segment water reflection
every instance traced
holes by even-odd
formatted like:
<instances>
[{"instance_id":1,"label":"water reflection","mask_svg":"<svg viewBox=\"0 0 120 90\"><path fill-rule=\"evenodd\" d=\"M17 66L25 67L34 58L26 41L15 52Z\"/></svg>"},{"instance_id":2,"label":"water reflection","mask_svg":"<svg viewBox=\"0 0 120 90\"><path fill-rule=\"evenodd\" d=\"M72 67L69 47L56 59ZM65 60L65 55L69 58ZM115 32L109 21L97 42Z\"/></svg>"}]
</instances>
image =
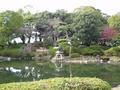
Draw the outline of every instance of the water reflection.
<instances>
[{"instance_id":1,"label":"water reflection","mask_svg":"<svg viewBox=\"0 0 120 90\"><path fill-rule=\"evenodd\" d=\"M61 71L63 67L63 63L61 62L53 62L53 63L55 66L57 72L60 72Z\"/></svg>"},{"instance_id":2,"label":"water reflection","mask_svg":"<svg viewBox=\"0 0 120 90\"><path fill-rule=\"evenodd\" d=\"M13 66L11 61L11 65L7 66L7 65L2 67L1 65L0 68L0 82L1 84L3 80L4 84L6 82L11 82L12 78L14 82L15 81L33 81L42 79L56 76L60 76L61 75L60 68L62 68L62 65L59 65L61 66L57 69L55 68L59 66L56 65L55 67L54 64L48 63L39 64L37 63L31 64L29 63L28 65L27 62L23 62L27 64L24 65L22 65L22 63L17 66ZM5 76L10 76L5 78L8 80L4 80ZM15 62L18 63L20 62Z\"/></svg>"},{"instance_id":3,"label":"water reflection","mask_svg":"<svg viewBox=\"0 0 120 90\"><path fill-rule=\"evenodd\" d=\"M26 67L22 68L8 67L2 68L1 71L14 74L16 76L19 78L23 78L23 79L27 78L31 78L33 80L39 79L41 75L40 72L40 71L38 68L37 71L35 67L25 66Z\"/></svg>"},{"instance_id":4,"label":"water reflection","mask_svg":"<svg viewBox=\"0 0 120 90\"><path fill-rule=\"evenodd\" d=\"M104 64L77 64L59 63L54 63L54 64L49 62L41 63L42 62L28 61L18 61L12 62L12 61L10 62L4 62L0 63L0 83L18 82L23 81L33 81L37 80L50 78L55 77L75 77L73 76L80 77L97 77L109 82L113 84L113 85L117 83L119 84L120 80L119 76L120 74L120 65L116 65ZM112 78L113 77L115 78ZM113 82L110 82L111 81Z\"/></svg>"},{"instance_id":5,"label":"water reflection","mask_svg":"<svg viewBox=\"0 0 120 90\"><path fill-rule=\"evenodd\" d=\"M22 71L19 69L13 68L15 67L9 67L11 68L7 67L6 66L6 70L10 71L14 73L15 73L19 72L18 73Z\"/></svg>"}]
</instances>

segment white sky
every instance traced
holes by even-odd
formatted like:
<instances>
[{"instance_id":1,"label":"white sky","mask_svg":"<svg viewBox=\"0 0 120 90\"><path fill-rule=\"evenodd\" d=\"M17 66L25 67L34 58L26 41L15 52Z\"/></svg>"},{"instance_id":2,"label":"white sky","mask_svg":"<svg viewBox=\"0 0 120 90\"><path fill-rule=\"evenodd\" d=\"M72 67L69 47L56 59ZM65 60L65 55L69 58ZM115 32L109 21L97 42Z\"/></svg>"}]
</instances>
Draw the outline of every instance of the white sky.
<instances>
[{"instance_id":1,"label":"white sky","mask_svg":"<svg viewBox=\"0 0 120 90\"><path fill-rule=\"evenodd\" d=\"M25 9L31 9L31 11L38 12L47 10L53 12L57 10L58 9L64 9L70 12L74 10L74 9L79 7L82 6L93 6L98 9L100 9L103 13L107 13L108 15L112 15L118 13L116 12L120 12L120 0L0 0L0 11L9 10L17 10L21 8L23 9L24 8L25 10L24 6L28 6L27 8ZM28 7L31 6L33 7Z\"/></svg>"}]
</instances>

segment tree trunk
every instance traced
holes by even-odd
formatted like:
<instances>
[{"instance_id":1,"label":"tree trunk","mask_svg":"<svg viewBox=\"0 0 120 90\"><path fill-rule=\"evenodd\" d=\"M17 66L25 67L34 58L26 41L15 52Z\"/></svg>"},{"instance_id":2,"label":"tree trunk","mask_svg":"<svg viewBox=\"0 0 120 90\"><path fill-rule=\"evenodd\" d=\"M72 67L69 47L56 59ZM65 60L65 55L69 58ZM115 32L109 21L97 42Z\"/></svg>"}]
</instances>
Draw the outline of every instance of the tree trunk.
<instances>
[{"instance_id":1,"label":"tree trunk","mask_svg":"<svg viewBox=\"0 0 120 90\"><path fill-rule=\"evenodd\" d=\"M39 37L39 41L42 42L42 37Z\"/></svg>"},{"instance_id":2,"label":"tree trunk","mask_svg":"<svg viewBox=\"0 0 120 90\"><path fill-rule=\"evenodd\" d=\"M19 38L21 39L23 44L25 44L25 36L23 35Z\"/></svg>"},{"instance_id":3,"label":"tree trunk","mask_svg":"<svg viewBox=\"0 0 120 90\"><path fill-rule=\"evenodd\" d=\"M37 41L38 36L36 32L35 37L35 42L37 42Z\"/></svg>"},{"instance_id":4,"label":"tree trunk","mask_svg":"<svg viewBox=\"0 0 120 90\"><path fill-rule=\"evenodd\" d=\"M28 38L28 43L30 43L31 39L31 34Z\"/></svg>"}]
</instances>

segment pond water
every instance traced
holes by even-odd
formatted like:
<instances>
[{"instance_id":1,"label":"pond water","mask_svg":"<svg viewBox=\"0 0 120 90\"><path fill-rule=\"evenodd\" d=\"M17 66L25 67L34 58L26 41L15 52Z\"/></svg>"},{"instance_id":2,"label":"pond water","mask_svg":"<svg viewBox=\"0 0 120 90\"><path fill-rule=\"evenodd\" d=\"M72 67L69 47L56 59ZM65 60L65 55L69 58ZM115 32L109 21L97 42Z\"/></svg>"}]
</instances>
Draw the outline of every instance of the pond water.
<instances>
[{"instance_id":1,"label":"pond water","mask_svg":"<svg viewBox=\"0 0 120 90\"><path fill-rule=\"evenodd\" d=\"M0 83L20 82L29 81L33 81L37 80L50 78L55 77L71 77L69 76L76 77L95 77L100 78L108 82L113 86L119 85L120 83L120 64L115 65L107 64L61 64L54 64L50 62L46 62L30 61L11 61L9 62L1 62L0 65Z\"/></svg>"}]
</instances>

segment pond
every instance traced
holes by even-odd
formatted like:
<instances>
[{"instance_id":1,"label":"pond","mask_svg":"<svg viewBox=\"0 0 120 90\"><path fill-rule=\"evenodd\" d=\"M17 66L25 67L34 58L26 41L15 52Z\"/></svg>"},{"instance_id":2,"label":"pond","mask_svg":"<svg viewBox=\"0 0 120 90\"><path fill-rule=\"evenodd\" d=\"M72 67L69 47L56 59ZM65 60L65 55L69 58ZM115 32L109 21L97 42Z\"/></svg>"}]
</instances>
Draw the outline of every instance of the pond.
<instances>
[{"instance_id":1,"label":"pond","mask_svg":"<svg viewBox=\"0 0 120 90\"><path fill-rule=\"evenodd\" d=\"M120 64L115 65L109 64L63 64L62 66L57 64L54 64L50 62L43 62L33 61L29 61L21 60L23 61L19 61L1 62L0 65L0 83L20 82L29 81L33 81L37 80L50 78L55 77L71 77L69 76L76 77L95 77L100 78L108 82L113 86L119 85L120 83Z\"/></svg>"}]
</instances>

